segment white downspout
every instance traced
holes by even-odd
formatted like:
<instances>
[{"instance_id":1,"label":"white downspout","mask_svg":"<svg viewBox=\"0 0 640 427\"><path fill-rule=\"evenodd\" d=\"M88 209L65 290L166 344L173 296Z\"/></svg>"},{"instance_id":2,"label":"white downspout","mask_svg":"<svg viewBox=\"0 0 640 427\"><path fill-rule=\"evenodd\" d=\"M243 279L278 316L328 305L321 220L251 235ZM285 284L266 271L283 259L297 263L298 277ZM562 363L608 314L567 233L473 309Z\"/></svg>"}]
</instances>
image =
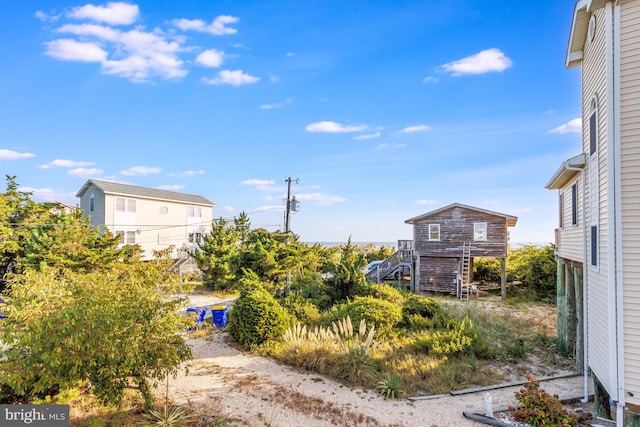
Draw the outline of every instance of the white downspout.
<instances>
[{"instance_id":1,"label":"white downspout","mask_svg":"<svg viewBox=\"0 0 640 427\"><path fill-rule=\"evenodd\" d=\"M613 103L613 130L614 134L612 139L613 145L614 166L613 170L614 180L614 245L615 265L616 317L616 336L618 403L616 410L617 425L624 426L624 409L626 405L625 383L624 346L624 308L623 299L624 295L623 278L622 216L621 171L620 107L620 1L616 0L613 6Z\"/></svg>"},{"instance_id":2,"label":"white downspout","mask_svg":"<svg viewBox=\"0 0 640 427\"><path fill-rule=\"evenodd\" d=\"M582 168L565 165L565 170L577 171L581 173L582 197L582 224L583 260L582 264L583 276L583 303L583 369L584 391L584 395L581 402L586 404L589 400L588 356L588 298L587 289L588 278L587 257L586 220L585 193L585 188L586 181L584 169Z\"/></svg>"}]
</instances>

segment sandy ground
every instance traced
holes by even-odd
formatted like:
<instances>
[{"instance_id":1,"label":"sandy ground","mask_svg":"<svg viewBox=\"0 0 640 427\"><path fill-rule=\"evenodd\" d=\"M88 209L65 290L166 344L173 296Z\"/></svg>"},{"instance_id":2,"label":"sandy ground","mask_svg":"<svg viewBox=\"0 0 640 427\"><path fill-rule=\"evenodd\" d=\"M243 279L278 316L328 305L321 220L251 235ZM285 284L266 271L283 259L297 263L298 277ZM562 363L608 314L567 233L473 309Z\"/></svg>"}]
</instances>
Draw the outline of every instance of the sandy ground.
<instances>
[{"instance_id":1,"label":"sandy ground","mask_svg":"<svg viewBox=\"0 0 640 427\"><path fill-rule=\"evenodd\" d=\"M482 426L464 418L463 412L486 413L485 397L487 390L455 396L445 395L422 400L385 400L374 391L351 388L317 374L301 372L270 360L241 351L229 339L226 333L217 331L207 337L188 341L193 351L194 358L186 364L175 379L171 378L168 385L170 399L177 404L190 406L204 417L218 417L233 420L230 425L283 427L292 426L318 427L331 426L400 426L404 427L421 426ZM582 395L584 382L581 375L540 382L543 389L562 398ZM508 406L516 404L514 393L519 390L520 385L490 390L494 412L506 410ZM206 305L204 300L193 301L193 305ZM164 385L158 393L164 392Z\"/></svg>"}]
</instances>

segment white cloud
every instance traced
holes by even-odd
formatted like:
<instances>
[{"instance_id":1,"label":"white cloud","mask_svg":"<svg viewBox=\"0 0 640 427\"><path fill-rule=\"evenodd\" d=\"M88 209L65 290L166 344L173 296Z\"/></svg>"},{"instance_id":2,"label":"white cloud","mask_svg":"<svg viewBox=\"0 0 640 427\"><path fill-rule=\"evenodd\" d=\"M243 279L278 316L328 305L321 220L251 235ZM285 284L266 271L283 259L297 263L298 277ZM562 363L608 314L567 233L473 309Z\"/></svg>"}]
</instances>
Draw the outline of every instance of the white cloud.
<instances>
[{"instance_id":1,"label":"white cloud","mask_svg":"<svg viewBox=\"0 0 640 427\"><path fill-rule=\"evenodd\" d=\"M300 201L307 201L311 202L316 205L324 206L328 206L347 201L346 197L338 196L332 196L321 193L304 193L300 194L296 194L296 199Z\"/></svg>"},{"instance_id":2,"label":"white cloud","mask_svg":"<svg viewBox=\"0 0 640 427\"><path fill-rule=\"evenodd\" d=\"M357 132L365 130L368 128L366 125L344 125L331 121L322 121L320 122L312 123L306 126L306 131L311 132L338 133Z\"/></svg>"},{"instance_id":3,"label":"white cloud","mask_svg":"<svg viewBox=\"0 0 640 427\"><path fill-rule=\"evenodd\" d=\"M398 144L382 143L384 144L380 144L374 148L374 150L391 149L397 149L406 147L406 144Z\"/></svg>"},{"instance_id":4,"label":"white cloud","mask_svg":"<svg viewBox=\"0 0 640 427\"><path fill-rule=\"evenodd\" d=\"M419 205L437 205L439 202L435 200L427 199L420 199L415 201L415 203Z\"/></svg>"},{"instance_id":5,"label":"white cloud","mask_svg":"<svg viewBox=\"0 0 640 427\"><path fill-rule=\"evenodd\" d=\"M364 134L356 136L352 139L359 140L365 140L378 138L381 136L381 132L377 131L377 132L370 134Z\"/></svg>"},{"instance_id":6,"label":"white cloud","mask_svg":"<svg viewBox=\"0 0 640 427\"><path fill-rule=\"evenodd\" d=\"M290 57L295 56L295 53L293 52L287 52L285 55L285 56Z\"/></svg>"},{"instance_id":7,"label":"white cloud","mask_svg":"<svg viewBox=\"0 0 640 427\"><path fill-rule=\"evenodd\" d=\"M79 168L75 168L68 171L67 175L82 177L87 178L99 176L103 175L104 171L98 168L85 168L81 167Z\"/></svg>"},{"instance_id":8,"label":"white cloud","mask_svg":"<svg viewBox=\"0 0 640 427\"><path fill-rule=\"evenodd\" d=\"M399 133L410 133L421 132L426 131L431 129L429 126L425 125L416 125L412 126L409 126L402 129Z\"/></svg>"},{"instance_id":9,"label":"white cloud","mask_svg":"<svg viewBox=\"0 0 640 427\"><path fill-rule=\"evenodd\" d=\"M279 76L272 74L268 74L270 82L275 83L277 83L281 81L281 78Z\"/></svg>"},{"instance_id":10,"label":"white cloud","mask_svg":"<svg viewBox=\"0 0 640 427\"><path fill-rule=\"evenodd\" d=\"M220 209L226 212L234 212L235 210L236 209L231 206L224 206L220 207Z\"/></svg>"},{"instance_id":11,"label":"white cloud","mask_svg":"<svg viewBox=\"0 0 640 427\"><path fill-rule=\"evenodd\" d=\"M441 69L452 74L454 76L482 74L490 72L501 72L512 66L512 62L503 52L496 48L491 48L470 56L442 65Z\"/></svg>"},{"instance_id":12,"label":"white cloud","mask_svg":"<svg viewBox=\"0 0 640 427\"><path fill-rule=\"evenodd\" d=\"M70 33L76 35L95 37L101 39L109 41L117 41L122 33L121 31L107 26L94 24L66 24L56 29L55 31L61 33Z\"/></svg>"},{"instance_id":13,"label":"white cloud","mask_svg":"<svg viewBox=\"0 0 640 427\"><path fill-rule=\"evenodd\" d=\"M25 152L22 153L20 152L4 149L0 149L0 160L14 160L35 157L35 155L31 153Z\"/></svg>"},{"instance_id":14,"label":"white cloud","mask_svg":"<svg viewBox=\"0 0 640 427\"><path fill-rule=\"evenodd\" d=\"M126 170L121 171L120 174L127 176L142 176L152 174L156 174L161 173L161 168L157 167L136 166L130 168Z\"/></svg>"},{"instance_id":15,"label":"white cloud","mask_svg":"<svg viewBox=\"0 0 640 427\"><path fill-rule=\"evenodd\" d=\"M202 170L189 170L179 173L170 173L167 175L174 177L190 177L198 175L204 175L206 171Z\"/></svg>"},{"instance_id":16,"label":"white cloud","mask_svg":"<svg viewBox=\"0 0 640 427\"><path fill-rule=\"evenodd\" d=\"M46 42L47 49L46 54L54 58L64 60L88 62L101 62L105 60L107 56L107 52L100 48L97 44L90 42L81 42L71 39L58 39L50 42Z\"/></svg>"},{"instance_id":17,"label":"white cloud","mask_svg":"<svg viewBox=\"0 0 640 427\"><path fill-rule=\"evenodd\" d=\"M71 168L78 167L91 166L95 164L94 162L87 162L67 160L57 159L49 163L38 166L43 169L47 169L59 167Z\"/></svg>"},{"instance_id":18,"label":"white cloud","mask_svg":"<svg viewBox=\"0 0 640 427\"><path fill-rule=\"evenodd\" d=\"M213 49L209 49L204 51L197 56L196 61L197 63L206 67L213 67L215 68L220 67L224 60L224 52Z\"/></svg>"},{"instance_id":19,"label":"white cloud","mask_svg":"<svg viewBox=\"0 0 640 427\"><path fill-rule=\"evenodd\" d=\"M249 84L257 82L261 79L242 72L242 70L237 70L233 71L227 70L223 70L215 77L211 79L203 79L205 83L213 85L227 85L240 86L245 84Z\"/></svg>"},{"instance_id":20,"label":"white cloud","mask_svg":"<svg viewBox=\"0 0 640 427\"><path fill-rule=\"evenodd\" d=\"M556 133L560 134L571 133L582 133L582 121L579 117L571 120L567 123L557 127L549 131L549 133Z\"/></svg>"},{"instance_id":21,"label":"white cloud","mask_svg":"<svg viewBox=\"0 0 640 427\"><path fill-rule=\"evenodd\" d=\"M259 107L259 109L277 109L282 108L289 104L293 102L293 98L287 98L287 99L278 103L270 104L264 104Z\"/></svg>"},{"instance_id":22,"label":"white cloud","mask_svg":"<svg viewBox=\"0 0 640 427\"><path fill-rule=\"evenodd\" d=\"M74 192L70 192L64 193L58 192L50 188L36 188L30 187L24 186L26 187L20 187L20 191L32 193L34 199L44 201L55 201L71 205L75 204L77 200Z\"/></svg>"},{"instance_id":23,"label":"white cloud","mask_svg":"<svg viewBox=\"0 0 640 427\"><path fill-rule=\"evenodd\" d=\"M187 72L183 67L183 62L177 55L185 49L177 42L168 40L160 35L136 29L124 32L110 27L92 24L67 24L58 28L55 32L68 33L85 38L89 37L97 39L95 42L79 41L72 39L60 39L45 43L48 47L47 54L58 59L91 62L101 62L103 73L116 75L136 81L147 81L149 77L156 75L168 79L183 77ZM109 53L100 46L106 44L113 53L109 59Z\"/></svg>"},{"instance_id":24,"label":"white cloud","mask_svg":"<svg viewBox=\"0 0 640 427\"><path fill-rule=\"evenodd\" d=\"M139 14L139 10L138 5L121 2L110 2L105 6L97 6L90 4L72 9L67 15L72 18L81 19L88 19L113 25L127 25L135 22Z\"/></svg>"},{"instance_id":25,"label":"white cloud","mask_svg":"<svg viewBox=\"0 0 640 427\"><path fill-rule=\"evenodd\" d=\"M208 26L203 20L197 19L192 20L186 19L175 19L171 22L178 28L184 31L190 31L205 32L214 35L225 35L237 33L237 29L233 28L227 27L228 24L233 24L238 22L240 18L226 15L217 16Z\"/></svg>"},{"instance_id":26,"label":"white cloud","mask_svg":"<svg viewBox=\"0 0 640 427\"><path fill-rule=\"evenodd\" d=\"M241 182L242 185L271 185L275 184L275 181L271 180L250 179L248 179Z\"/></svg>"},{"instance_id":27,"label":"white cloud","mask_svg":"<svg viewBox=\"0 0 640 427\"><path fill-rule=\"evenodd\" d=\"M162 185L157 187L158 189L170 191L175 191L180 190L184 188L184 185L180 185L176 184L177 185Z\"/></svg>"},{"instance_id":28,"label":"white cloud","mask_svg":"<svg viewBox=\"0 0 640 427\"><path fill-rule=\"evenodd\" d=\"M428 76L423 79L424 84L425 83L435 83L439 81L439 79L435 77L431 76Z\"/></svg>"},{"instance_id":29,"label":"white cloud","mask_svg":"<svg viewBox=\"0 0 640 427\"><path fill-rule=\"evenodd\" d=\"M61 15L58 15L48 14L40 10L39 10L35 12L35 17L40 20L44 22L54 22L58 19L59 19Z\"/></svg>"},{"instance_id":30,"label":"white cloud","mask_svg":"<svg viewBox=\"0 0 640 427\"><path fill-rule=\"evenodd\" d=\"M271 180L248 179L241 182L241 185L250 185L254 186L256 190L260 191L269 192L279 192L286 191L286 187L279 185L275 185L275 181Z\"/></svg>"}]
</instances>

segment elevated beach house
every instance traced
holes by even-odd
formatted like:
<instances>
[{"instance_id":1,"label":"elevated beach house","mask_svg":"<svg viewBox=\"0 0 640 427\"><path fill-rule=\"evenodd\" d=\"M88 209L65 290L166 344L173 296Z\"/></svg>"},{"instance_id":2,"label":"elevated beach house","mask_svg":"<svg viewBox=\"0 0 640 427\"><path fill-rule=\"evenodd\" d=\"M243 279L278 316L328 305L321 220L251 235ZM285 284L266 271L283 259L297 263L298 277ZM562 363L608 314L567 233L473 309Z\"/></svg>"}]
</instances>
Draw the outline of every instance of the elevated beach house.
<instances>
[{"instance_id":1,"label":"elevated beach house","mask_svg":"<svg viewBox=\"0 0 640 427\"><path fill-rule=\"evenodd\" d=\"M153 258L153 251L165 249L172 245L178 248L195 249L205 234L211 231L214 203L201 196L91 179L86 182L76 195L80 200L80 207L89 218L92 224L100 228L102 232L107 230L115 235L121 236L122 244L138 244L144 251L144 259Z\"/></svg>"},{"instance_id":2,"label":"elevated beach house","mask_svg":"<svg viewBox=\"0 0 640 427\"><path fill-rule=\"evenodd\" d=\"M581 67L582 93L582 139L575 156L565 160L546 184L546 188L558 191L559 221L557 232L558 288L558 332L574 350L585 377L585 398L587 394L587 376L590 372L594 378L596 402L600 402L600 414L614 419L617 425L640 425L640 0L581 0L575 3L566 59L566 67Z\"/></svg>"}]
</instances>

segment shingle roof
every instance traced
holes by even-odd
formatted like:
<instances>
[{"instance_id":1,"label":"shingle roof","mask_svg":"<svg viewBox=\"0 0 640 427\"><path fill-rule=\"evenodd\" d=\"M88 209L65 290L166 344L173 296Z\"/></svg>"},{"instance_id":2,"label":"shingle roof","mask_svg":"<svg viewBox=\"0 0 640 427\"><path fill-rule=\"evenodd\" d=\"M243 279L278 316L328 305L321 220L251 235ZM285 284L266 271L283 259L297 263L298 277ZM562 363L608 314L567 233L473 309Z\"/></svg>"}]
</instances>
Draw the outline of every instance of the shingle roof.
<instances>
[{"instance_id":1,"label":"shingle roof","mask_svg":"<svg viewBox=\"0 0 640 427\"><path fill-rule=\"evenodd\" d=\"M408 224L413 224L414 222L422 220L446 210L457 207L459 208L468 209L489 214L497 216L503 217L507 220L507 225L511 227L515 226L518 218L514 216L497 212L457 203L454 203L447 206L418 216L404 221Z\"/></svg>"},{"instance_id":2,"label":"shingle roof","mask_svg":"<svg viewBox=\"0 0 640 427\"><path fill-rule=\"evenodd\" d=\"M158 199L176 201L195 204L213 206L216 204L201 196L156 189L124 184L93 179L87 181L76 195L76 197L81 197L90 186L94 186L107 194L125 195L153 199Z\"/></svg>"}]
</instances>

